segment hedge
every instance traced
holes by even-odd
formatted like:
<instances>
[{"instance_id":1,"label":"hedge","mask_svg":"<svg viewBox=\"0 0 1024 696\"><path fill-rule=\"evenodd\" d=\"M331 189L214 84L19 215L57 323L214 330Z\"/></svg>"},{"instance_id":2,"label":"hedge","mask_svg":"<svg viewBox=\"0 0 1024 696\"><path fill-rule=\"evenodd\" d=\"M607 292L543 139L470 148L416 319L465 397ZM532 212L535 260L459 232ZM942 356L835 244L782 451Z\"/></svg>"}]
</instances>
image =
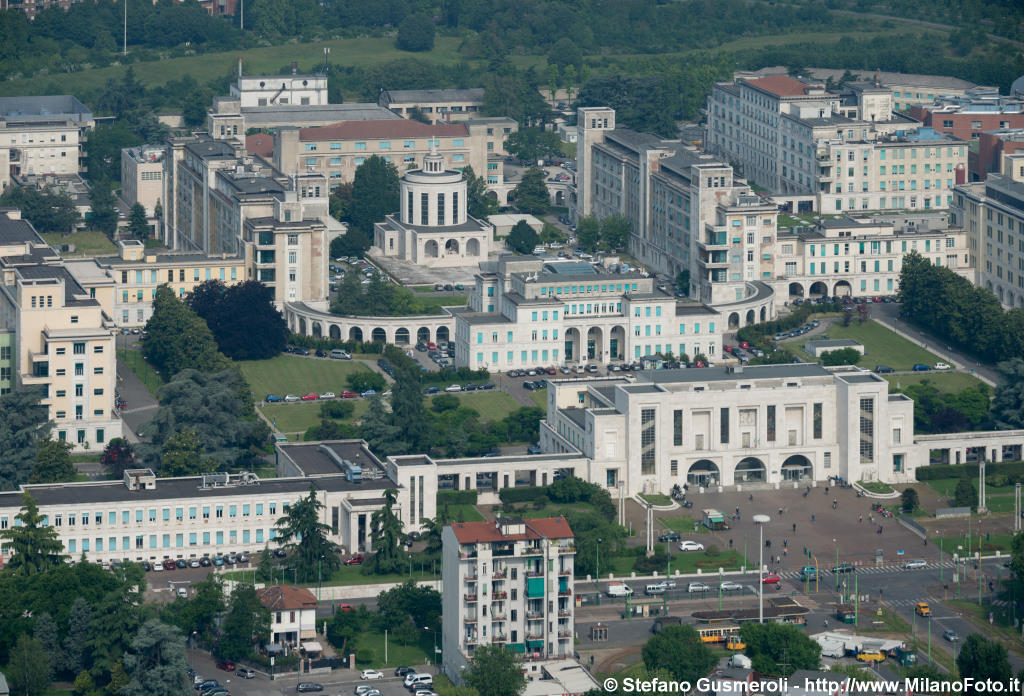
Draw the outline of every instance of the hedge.
<instances>
[{"instance_id":1,"label":"hedge","mask_svg":"<svg viewBox=\"0 0 1024 696\"><path fill-rule=\"evenodd\" d=\"M977 479L979 472L979 466L976 462L958 465L930 465L916 469L916 476L919 481L964 477ZM986 462L986 479L990 475L999 475L1007 477L1007 483L1016 482L1012 479L1024 480L1024 461L1011 461L1007 462Z\"/></svg>"},{"instance_id":2,"label":"hedge","mask_svg":"<svg viewBox=\"0 0 1024 696\"><path fill-rule=\"evenodd\" d=\"M314 350L321 349L328 351L335 349L342 349L352 353L371 354L379 354L383 352L385 344L381 343L365 342L324 338L318 338L297 334L291 334L288 339L288 344L300 346Z\"/></svg>"},{"instance_id":3,"label":"hedge","mask_svg":"<svg viewBox=\"0 0 1024 696\"><path fill-rule=\"evenodd\" d=\"M476 505L478 500L478 490L460 490L458 491L439 491L437 494L437 507L439 508L445 505Z\"/></svg>"},{"instance_id":4,"label":"hedge","mask_svg":"<svg viewBox=\"0 0 1024 696\"><path fill-rule=\"evenodd\" d=\"M813 314L840 313L844 310L844 303L825 303L821 304L804 304L796 308L788 315L772 321L764 322L744 327L737 332L737 340L753 342L760 337L771 337L778 333L789 331L807 323L808 318Z\"/></svg>"},{"instance_id":5,"label":"hedge","mask_svg":"<svg viewBox=\"0 0 1024 696\"><path fill-rule=\"evenodd\" d=\"M516 487L504 488L499 491L499 498L504 503L513 503L547 501L546 487Z\"/></svg>"}]
</instances>

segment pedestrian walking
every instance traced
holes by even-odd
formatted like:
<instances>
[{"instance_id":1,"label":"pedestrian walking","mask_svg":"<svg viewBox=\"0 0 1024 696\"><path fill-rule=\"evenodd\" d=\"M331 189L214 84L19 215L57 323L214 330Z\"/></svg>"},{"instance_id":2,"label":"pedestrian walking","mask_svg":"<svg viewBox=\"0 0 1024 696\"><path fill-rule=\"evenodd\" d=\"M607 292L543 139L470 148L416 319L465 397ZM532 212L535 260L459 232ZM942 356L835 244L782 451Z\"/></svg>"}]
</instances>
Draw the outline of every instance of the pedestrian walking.
<instances>
[{"instance_id":1,"label":"pedestrian walking","mask_svg":"<svg viewBox=\"0 0 1024 696\"><path fill-rule=\"evenodd\" d=\"M784 546L783 553L783 557L787 557L788 555L788 551Z\"/></svg>"},{"instance_id":2,"label":"pedestrian walking","mask_svg":"<svg viewBox=\"0 0 1024 696\"><path fill-rule=\"evenodd\" d=\"M729 548L731 549L733 546L733 540L731 537L729 540Z\"/></svg>"},{"instance_id":3,"label":"pedestrian walking","mask_svg":"<svg viewBox=\"0 0 1024 696\"><path fill-rule=\"evenodd\" d=\"M812 523L816 522L815 521L815 515L813 514L812 513L811 518Z\"/></svg>"},{"instance_id":4,"label":"pedestrian walking","mask_svg":"<svg viewBox=\"0 0 1024 696\"><path fill-rule=\"evenodd\" d=\"M796 523L793 523L792 526L792 530L795 534L796 530Z\"/></svg>"},{"instance_id":5,"label":"pedestrian walking","mask_svg":"<svg viewBox=\"0 0 1024 696\"><path fill-rule=\"evenodd\" d=\"M783 515L783 509L784 508L780 507L778 509L778 515L781 516Z\"/></svg>"},{"instance_id":6,"label":"pedestrian walking","mask_svg":"<svg viewBox=\"0 0 1024 696\"><path fill-rule=\"evenodd\" d=\"M783 547L784 549L788 547L788 539L784 539L783 543Z\"/></svg>"},{"instance_id":7,"label":"pedestrian walking","mask_svg":"<svg viewBox=\"0 0 1024 696\"><path fill-rule=\"evenodd\" d=\"M858 517L858 522L861 523L863 522L863 516L861 513Z\"/></svg>"}]
</instances>

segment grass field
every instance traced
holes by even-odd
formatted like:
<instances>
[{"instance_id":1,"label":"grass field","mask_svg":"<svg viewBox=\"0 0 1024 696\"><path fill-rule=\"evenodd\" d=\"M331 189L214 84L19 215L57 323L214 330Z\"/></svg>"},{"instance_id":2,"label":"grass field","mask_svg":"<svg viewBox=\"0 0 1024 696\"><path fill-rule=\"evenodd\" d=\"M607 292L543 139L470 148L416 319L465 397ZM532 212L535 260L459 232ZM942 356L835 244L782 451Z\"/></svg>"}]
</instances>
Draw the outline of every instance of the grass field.
<instances>
[{"instance_id":1,"label":"grass field","mask_svg":"<svg viewBox=\"0 0 1024 696\"><path fill-rule=\"evenodd\" d=\"M392 669L398 666L416 666L429 665L434 648L434 632L424 630L417 644L408 646L400 644L393 640L388 641L387 652L387 661L385 661L384 636L382 632L368 631L358 635L356 639L357 650L372 650L373 659L365 664L359 663L360 668Z\"/></svg>"},{"instance_id":2,"label":"grass field","mask_svg":"<svg viewBox=\"0 0 1024 696\"><path fill-rule=\"evenodd\" d=\"M462 60L457 51L462 39L438 36L433 51L413 54L395 49L393 37L364 37L305 43L288 43L278 46L254 48L243 51L236 50L133 64L136 77L146 87L158 86L190 74L200 83L236 73L238 56L244 53L244 71L246 75L277 74L293 61L297 61L303 71L322 63L325 47L330 47L330 63L348 66L369 65L400 59L413 59L442 64L453 64ZM44 94L53 86L63 93L79 95L102 88L108 79L120 79L125 69L122 65L84 71L0 82L0 96Z\"/></svg>"},{"instance_id":3,"label":"grass field","mask_svg":"<svg viewBox=\"0 0 1024 696\"><path fill-rule=\"evenodd\" d=\"M883 375L890 383L890 392L895 392L911 384L919 384L925 380L929 380L940 392L953 394L984 383L979 379L966 372L942 372L932 371L919 373L892 375L894 374Z\"/></svg>"},{"instance_id":4,"label":"grass field","mask_svg":"<svg viewBox=\"0 0 1024 696\"><path fill-rule=\"evenodd\" d=\"M468 298L466 294L457 294L453 295L447 294L436 295L418 296L417 300L423 304L429 313L439 313L441 307L450 306L466 306Z\"/></svg>"},{"instance_id":5,"label":"grass field","mask_svg":"<svg viewBox=\"0 0 1024 696\"><path fill-rule=\"evenodd\" d=\"M338 393L346 389L346 377L354 372L369 371L368 367L358 362L308 358L283 354L267 360L255 361L241 361L237 363L251 387L256 399L262 399L268 394L275 394L281 396L288 394L302 395L311 392L331 391Z\"/></svg>"},{"instance_id":6,"label":"grass field","mask_svg":"<svg viewBox=\"0 0 1024 696\"><path fill-rule=\"evenodd\" d=\"M546 410L547 406L547 390L545 389L530 392L530 399L539 407Z\"/></svg>"},{"instance_id":7,"label":"grass field","mask_svg":"<svg viewBox=\"0 0 1024 696\"><path fill-rule=\"evenodd\" d=\"M652 505L665 506L669 505L673 502L670 496L663 494L642 494L639 496Z\"/></svg>"},{"instance_id":8,"label":"grass field","mask_svg":"<svg viewBox=\"0 0 1024 696\"><path fill-rule=\"evenodd\" d=\"M704 525L700 523L700 519L692 515L683 514L683 515L668 517L660 517L659 521L668 529L679 532L682 534L705 534L711 532Z\"/></svg>"},{"instance_id":9,"label":"grass field","mask_svg":"<svg viewBox=\"0 0 1024 696\"><path fill-rule=\"evenodd\" d=\"M508 393L494 390L482 391L476 391L451 394L460 400L460 406L472 408L478 412L481 420L486 422L499 420L506 417L510 413L519 408L519 405ZM428 397L431 401L434 396Z\"/></svg>"},{"instance_id":10,"label":"grass field","mask_svg":"<svg viewBox=\"0 0 1024 696\"><path fill-rule=\"evenodd\" d=\"M320 423L320 402L304 402L302 403L280 404L272 404L259 407L261 411L272 423L276 423L277 430L283 433L304 433L308 428ZM364 399L351 400L355 407L352 420L359 418L368 409L368 401Z\"/></svg>"},{"instance_id":11,"label":"grass field","mask_svg":"<svg viewBox=\"0 0 1024 696\"><path fill-rule=\"evenodd\" d=\"M883 364L898 370L911 370L914 364L919 363L934 365L939 359L936 355L905 339L876 321L869 321L862 324L854 321L847 328L836 322L827 328L827 334L830 339L850 338L861 342L865 348L865 355L856 363L860 366L873 369L875 365ZM802 351L803 340L797 339L782 344L796 349L798 353L811 362L817 361Z\"/></svg>"},{"instance_id":12,"label":"grass field","mask_svg":"<svg viewBox=\"0 0 1024 696\"><path fill-rule=\"evenodd\" d=\"M117 249L113 242L102 232L91 230L77 232L66 236L56 233L49 233L41 235L48 244L57 248L61 245L70 244L75 244L75 251L65 256L76 256L113 255ZM3 87L8 83L0 82L0 92L3 92Z\"/></svg>"},{"instance_id":13,"label":"grass field","mask_svg":"<svg viewBox=\"0 0 1024 696\"><path fill-rule=\"evenodd\" d=\"M450 504L439 506L438 510L439 514L443 510L447 512L448 516L453 520L457 522L463 522L484 521L484 516L477 510L475 506L468 504Z\"/></svg>"},{"instance_id":14,"label":"grass field","mask_svg":"<svg viewBox=\"0 0 1024 696\"><path fill-rule=\"evenodd\" d=\"M163 380L153 367L149 363L144 360L140 350L135 350L117 349L117 356L118 360L126 364L133 373L137 376L154 398L156 398L158 389L164 384Z\"/></svg>"}]
</instances>

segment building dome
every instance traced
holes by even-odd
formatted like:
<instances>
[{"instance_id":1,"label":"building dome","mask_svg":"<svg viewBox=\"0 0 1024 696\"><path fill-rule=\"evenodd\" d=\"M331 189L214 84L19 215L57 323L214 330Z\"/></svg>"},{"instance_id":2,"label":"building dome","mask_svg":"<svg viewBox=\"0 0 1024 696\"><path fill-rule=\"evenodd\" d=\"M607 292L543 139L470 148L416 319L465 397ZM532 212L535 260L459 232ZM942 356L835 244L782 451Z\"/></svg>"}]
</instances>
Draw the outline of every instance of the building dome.
<instances>
[{"instance_id":1,"label":"building dome","mask_svg":"<svg viewBox=\"0 0 1024 696\"><path fill-rule=\"evenodd\" d=\"M1020 97L1024 98L1024 76L1021 76L1014 81L1011 85L1010 92L1010 97Z\"/></svg>"},{"instance_id":2,"label":"building dome","mask_svg":"<svg viewBox=\"0 0 1024 696\"><path fill-rule=\"evenodd\" d=\"M467 214L466 196L467 184L461 171L446 169L444 159L433 145L430 153L423 157L422 168L405 172L400 182L401 200L401 221L406 224L427 227L444 227L461 225L466 222Z\"/></svg>"}]
</instances>

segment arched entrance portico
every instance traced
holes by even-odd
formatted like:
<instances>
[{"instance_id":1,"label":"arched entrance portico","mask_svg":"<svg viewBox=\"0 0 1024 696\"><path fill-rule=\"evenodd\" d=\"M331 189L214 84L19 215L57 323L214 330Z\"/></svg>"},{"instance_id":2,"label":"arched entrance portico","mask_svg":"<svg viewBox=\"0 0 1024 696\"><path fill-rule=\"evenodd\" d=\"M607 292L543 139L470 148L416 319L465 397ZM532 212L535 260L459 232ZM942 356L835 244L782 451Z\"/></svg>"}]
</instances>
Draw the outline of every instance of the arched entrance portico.
<instances>
[{"instance_id":1,"label":"arched entrance portico","mask_svg":"<svg viewBox=\"0 0 1024 696\"><path fill-rule=\"evenodd\" d=\"M363 342L363 333L360 327L351 327L349 333L349 340L354 341Z\"/></svg>"},{"instance_id":2,"label":"arched entrance portico","mask_svg":"<svg viewBox=\"0 0 1024 696\"><path fill-rule=\"evenodd\" d=\"M459 255L460 246L458 240L454 239L449 239L445 245L445 249L446 255Z\"/></svg>"},{"instance_id":3,"label":"arched entrance portico","mask_svg":"<svg viewBox=\"0 0 1024 696\"><path fill-rule=\"evenodd\" d=\"M420 327L417 332L417 341L426 343L430 341L430 329L427 327Z\"/></svg>"},{"instance_id":4,"label":"arched entrance portico","mask_svg":"<svg viewBox=\"0 0 1024 696\"><path fill-rule=\"evenodd\" d=\"M792 481L809 480L813 478L813 466L806 456L800 455L793 455L786 459L781 468L781 473L783 481Z\"/></svg>"},{"instance_id":5,"label":"arched entrance portico","mask_svg":"<svg viewBox=\"0 0 1024 696\"><path fill-rule=\"evenodd\" d=\"M625 340L625 329L621 326L615 326L610 330L609 347L609 355L610 359L619 360L624 360Z\"/></svg>"},{"instance_id":6,"label":"arched entrance portico","mask_svg":"<svg viewBox=\"0 0 1024 696\"><path fill-rule=\"evenodd\" d=\"M809 293L810 296L817 296L819 297L828 295L828 287L824 282L820 281L816 281L810 286Z\"/></svg>"},{"instance_id":7,"label":"arched entrance portico","mask_svg":"<svg viewBox=\"0 0 1024 696\"><path fill-rule=\"evenodd\" d=\"M716 485L720 482L720 472L718 467L714 462L704 459L693 463L689 468L687 475L687 483L704 487Z\"/></svg>"},{"instance_id":8,"label":"arched entrance portico","mask_svg":"<svg viewBox=\"0 0 1024 696\"><path fill-rule=\"evenodd\" d=\"M741 460L737 465L734 474L734 481L738 484L745 483L762 482L766 482L766 467L762 461L754 457L748 457Z\"/></svg>"},{"instance_id":9,"label":"arched entrance portico","mask_svg":"<svg viewBox=\"0 0 1024 696\"><path fill-rule=\"evenodd\" d=\"M329 338L336 340L340 340L341 336L341 328L337 325L331 325L329 328Z\"/></svg>"},{"instance_id":10,"label":"arched entrance portico","mask_svg":"<svg viewBox=\"0 0 1024 696\"><path fill-rule=\"evenodd\" d=\"M466 256L480 256L480 244L478 240L474 238L472 238L467 241L466 248Z\"/></svg>"},{"instance_id":11,"label":"arched entrance portico","mask_svg":"<svg viewBox=\"0 0 1024 696\"><path fill-rule=\"evenodd\" d=\"M739 328L740 318L739 314L736 312L732 312L728 318L728 329L735 329Z\"/></svg>"},{"instance_id":12,"label":"arched entrance portico","mask_svg":"<svg viewBox=\"0 0 1024 696\"><path fill-rule=\"evenodd\" d=\"M593 360L603 360L603 331L598 327L593 327L588 330L587 339L587 358Z\"/></svg>"},{"instance_id":13,"label":"arched entrance portico","mask_svg":"<svg viewBox=\"0 0 1024 696\"><path fill-rule=\"evenodd\" d=\"M804 297L804 289L802 284L798 282L791 282L789 285L789 295L792 297Z\"/></svg>"},{"instance_id":14,"label":"arched entrance portico","mask_svg":"<svg viewBox=\"0 0 1024 696\"><path fill-rule=\"evenodd\" d=\"M570 328L565 330L564 339L564 357L566 362L576 361L580 360L580 333L578 329L574 328Z\"/></svg>"},{"instance_id":15,"label":"arched entrance portico","mask_svg":"<svg viewBox=\"0 0 1024 696\"><path fill-rule=\"evenodd\" d=\"M434 240L428 240L424 246L424 255L429 258L437 258L439 255L439 250L438 243Z\"/></svg>"},{"instance_id":16,"label":"arched entrance portico","mask_svg":"<svg viewBox=\"0 0 1024 696\"><path fill-rule=\"evenodd\" d=\"M395 332L394 344L398 345L407 345L409 341L410 334L407 328L402 327L397 329Z\"/></svg>"},{"instance_id":17,"label":"arched entrance portico","mask_svg":"<svg viewBox=\"0 0 1024 696\"><path fill-rule=\"evenodd\" d=\"M449 330L447 326L439 326L436 332L436 338L437 342L445 342L449 341Z\"/></svg>"},{"instance_id":18,"label":"arched entrance portico","mask_svg":"<svg viewBox=\"0 0 1024 696\"><path fill-rule=\"evenodd\" d=\"M838 297L851 296L852 294L852 289L850 283L847 281L844 280L836 282L833 295Z\"/></svg>"},{"instance_id":19,"label":"arched entrance portico","mask_svg":"<svg viewBox=\"0 0 1024 696\"><path fill-rule=\"evenodd\" d=\"M376 342L382 343L386 342L386 331L382 328L377 327L373 329L371 333L371 342L378 343Z\"/></svg>"},{"instance_id":20,"label":"arched entrance portico","mask_svg":"<svg viewBox=\"0 0 1024 696\"><path fill-rule=\"evenodd\" d=\"M313 338L322 338L322 330L320 322L313 321L311 324Z\"/></svg>"},{"instance_id":21,"label":"arched entrance portico","mask_svg":"<svg viewBox=\"0 0 1024 696\"><path fill-rule=\"evenodd\" d=\"M767 318L767 308L765 307L761 307L760 312L760 322L765 322Z\"/></svg>"},{"instance_id":22,"label":"arched entrance portico","mask_svg":"<svg viewBox=\"0 0 1024 696\"><path fill-rule=\"evenodd\" d=\"M298 333L301 335L306 335L307 331L307 327L305 318L301 317L299 319L299 328Z\"/></svg>"},{"instance_id":23,"label":"arched entrance portico","mask_svg":"<svg viewBox=\"0 0 1024 696\"><path fill-rule=\"evenodd\" d=\"M746 316L746 325L753 325L756 321L756 316L755 311L752 309L747 311Z\"/></svg>"}]
</instances>

